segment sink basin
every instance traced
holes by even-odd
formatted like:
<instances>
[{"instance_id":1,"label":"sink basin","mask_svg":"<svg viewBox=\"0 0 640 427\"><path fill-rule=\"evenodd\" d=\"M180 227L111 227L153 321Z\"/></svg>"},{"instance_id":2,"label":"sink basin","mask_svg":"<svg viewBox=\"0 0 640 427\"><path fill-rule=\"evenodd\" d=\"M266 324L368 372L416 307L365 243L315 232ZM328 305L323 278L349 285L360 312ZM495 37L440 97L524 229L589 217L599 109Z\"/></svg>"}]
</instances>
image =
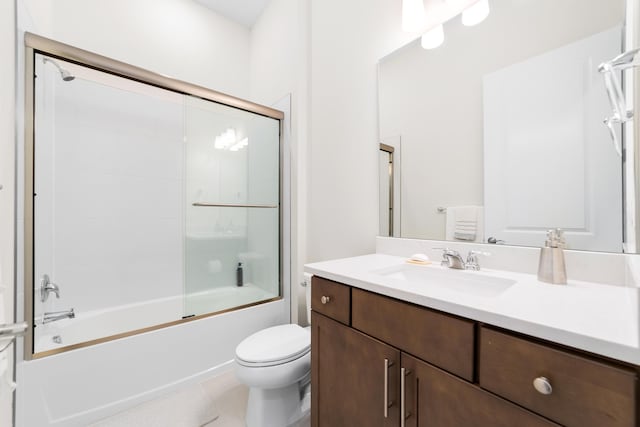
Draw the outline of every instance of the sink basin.
<instances>
[{"instance_id":1,"label":"sink basin","mask_svg":"<svg viewBox=\"0 0 640 427\"><path fill-rule=\"evenodd\" d=\"M495 297L501 294L516 283L517 281L485 274L475 271L457 270L432 266L420 266L405 264L374 271L372 272L390 279L399 280L425 286L434 287L439 287L458 292L483 297Z\"/></svg>"}]
</instances>

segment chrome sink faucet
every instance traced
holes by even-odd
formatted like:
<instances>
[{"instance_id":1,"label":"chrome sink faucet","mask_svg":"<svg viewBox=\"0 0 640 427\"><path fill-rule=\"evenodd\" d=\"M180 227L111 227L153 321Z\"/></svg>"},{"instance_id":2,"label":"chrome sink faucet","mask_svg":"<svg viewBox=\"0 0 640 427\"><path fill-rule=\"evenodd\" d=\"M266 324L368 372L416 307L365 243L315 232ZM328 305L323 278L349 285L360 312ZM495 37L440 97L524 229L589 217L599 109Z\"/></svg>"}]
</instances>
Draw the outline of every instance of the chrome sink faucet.
<instances>
[{"instance_id":1,"label":"chrome sink faucet","mask_svg":"<svg viewBox=\"0 0 640 427\"><path fill-rule=\"evenodd\" d=\"M465 262L462 257L458 251L445 248L433 248L436 249L441 249L443 252L442 256L443 256L441 263L442 266L454 269L465 269Z\"/></svg>"},{"instance_id":2,"label":"chrome sink faucet","mask_svg":"<svg viewBox=\"0 0 640 427\"><path fill-rule=\"evenodd\" d=\"M476 271L481 269L478 260L478 255L482 255L487 256L491 254L487 252L477 251L473 250L469 251L465 262L458 251L447 248L432 248L435 249L439 249L443 251L441 265L448 268L457 269L474 270Z\"/></svg>"}]
</instances>

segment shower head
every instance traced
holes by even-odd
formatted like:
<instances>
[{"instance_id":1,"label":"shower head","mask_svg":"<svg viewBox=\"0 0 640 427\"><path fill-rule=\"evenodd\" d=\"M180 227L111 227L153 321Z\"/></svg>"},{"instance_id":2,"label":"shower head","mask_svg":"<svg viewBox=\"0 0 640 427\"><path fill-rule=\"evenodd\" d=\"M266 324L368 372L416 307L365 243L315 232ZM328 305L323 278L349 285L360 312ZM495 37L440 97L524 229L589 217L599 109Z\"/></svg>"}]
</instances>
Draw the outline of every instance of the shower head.
<instances>
[{"instance_id":1,"label":"shower head","mask_svg":"<svg viewBox=\"0 0 640 427\"><path fill-rule=\"evenodd\" d=\"M623 53L617 56L611 60L603 63L599 65L598 70L603 73L609 70L622 70L633 67L637 65L637 55L640 51L640 49L634 49Z\"/></svg>"},{"instance_id":2,"label":"shower head","mask_svg":"<svg viewBox=\"0 0 640 427\"><path fill-rule=\"evenodd\" d=\"M71 81L75 79L75 76L73 75L67 70L63 68L55 61L49 58L46 57L42 59L44 63L50 62L52 64L58 69L61 75L61 77L63 81Z\"/></svg>"}]
</instances>

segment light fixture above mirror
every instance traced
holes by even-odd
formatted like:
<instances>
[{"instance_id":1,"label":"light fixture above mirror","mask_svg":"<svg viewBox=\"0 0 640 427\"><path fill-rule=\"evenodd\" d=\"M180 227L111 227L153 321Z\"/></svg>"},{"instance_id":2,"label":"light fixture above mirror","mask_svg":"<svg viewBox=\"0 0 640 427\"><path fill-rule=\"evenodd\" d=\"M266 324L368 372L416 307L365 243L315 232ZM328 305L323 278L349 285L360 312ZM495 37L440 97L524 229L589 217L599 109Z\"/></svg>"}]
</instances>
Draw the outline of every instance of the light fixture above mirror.
<instances>
[{"instance_id":1,"label":"light fixture above mirror","mask_svg":"<svg viewBox=\"0 0 640 427\"><path fill-rule=\"evenodd\" d=\"M421 44L424 49L432 49L441 45L444 41L444 33L443 24L458 15L462 14L462 23L466 26L472 26L482 22L490 13L489 0L402 0L402 29L406 32L422 34Z\"/></svg>"}]
</instances>

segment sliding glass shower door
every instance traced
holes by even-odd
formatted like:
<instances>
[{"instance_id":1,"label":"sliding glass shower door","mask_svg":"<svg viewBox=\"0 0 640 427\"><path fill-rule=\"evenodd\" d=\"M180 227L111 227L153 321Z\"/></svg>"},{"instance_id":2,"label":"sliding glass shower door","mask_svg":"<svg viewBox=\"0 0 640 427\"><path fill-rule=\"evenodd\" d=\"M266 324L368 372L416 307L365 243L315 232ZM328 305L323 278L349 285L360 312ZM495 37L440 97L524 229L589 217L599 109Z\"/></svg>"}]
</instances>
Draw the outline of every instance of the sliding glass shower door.
<instances>
[{"instance_id":1,"label":"sliding glass shower door","mask_svg":"<svg viewBox=\"0 0 640 427\"><path fill-rule=\"evenodd\" d=\"M33 236L33 253L25 258L31 269L32 296L26 304L33 321L32 353L39 357L204 316L281 298L280 119L130 79L59 58L35 53L33 82L33 158L27 158L27 194L32 194L33 220L24 226Z\"/></svg>"},{"instance_id":2,"label":"sliding glass shower door","mask_svg":"<svg viewBox=\"0 0 640 427\"><path fill-rule=\"evenodd\" d=\"M280 227L279 204L279 121L250 112L234 109L193 97L186 97L185 238L185 314L194 315L250 304L279 295L279 241Z\"/></svg>"}]
</instances>

